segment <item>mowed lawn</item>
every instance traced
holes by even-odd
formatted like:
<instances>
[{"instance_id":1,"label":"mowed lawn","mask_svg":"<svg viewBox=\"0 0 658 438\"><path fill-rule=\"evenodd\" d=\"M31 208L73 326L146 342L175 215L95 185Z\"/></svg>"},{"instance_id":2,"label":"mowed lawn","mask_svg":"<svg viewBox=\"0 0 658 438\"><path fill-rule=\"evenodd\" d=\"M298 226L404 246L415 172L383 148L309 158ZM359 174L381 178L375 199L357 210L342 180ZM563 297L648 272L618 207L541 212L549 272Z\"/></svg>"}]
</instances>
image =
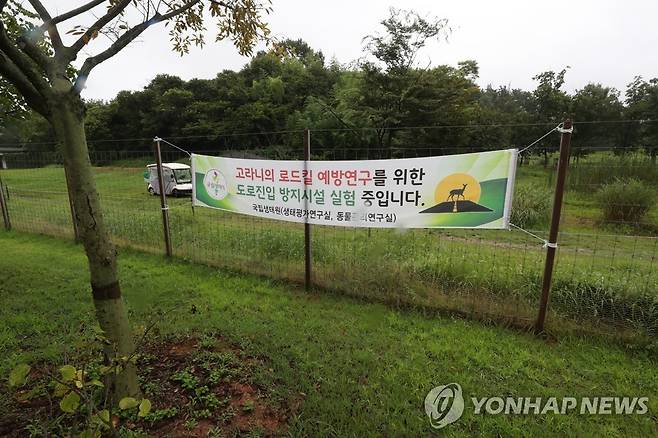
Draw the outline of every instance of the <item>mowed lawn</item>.
<instances>
[{"instance_id":1,"label":"mowed lawn","mask_svg":"<svg viewBox=\"0 0 658 438\"><path fill-rule=\"evenodd\" d=\"M157 310L180 306L160 322L158 336L220 334L251 355L263 358L264 371L273 374L273 391L283 398L302 400L287 432L294 436L413 436L433 434L423 408L424 397L433 386L456 382L462 386L465 398L492 396L534 397L539 396L649 396L649 413L645 415L475 415L468 400L463 418L438 433L447 436L656 436L658 432L658 361L655 347L618 346L606 339L564 338L552 341L540 340L529 334L460 319L422 316L327 293L309 293L260 278L228 273L188 263L122 250L119 258L123 289L133 324L142 324ZM0 231L0 372L4 377L17 363L45 361L61 364L63 355L75 341L81 324L94 323L86 262L81 246L55 239ZM12 395L0 392L0 412L5 412Z\"/></svg>"}]
</instances>

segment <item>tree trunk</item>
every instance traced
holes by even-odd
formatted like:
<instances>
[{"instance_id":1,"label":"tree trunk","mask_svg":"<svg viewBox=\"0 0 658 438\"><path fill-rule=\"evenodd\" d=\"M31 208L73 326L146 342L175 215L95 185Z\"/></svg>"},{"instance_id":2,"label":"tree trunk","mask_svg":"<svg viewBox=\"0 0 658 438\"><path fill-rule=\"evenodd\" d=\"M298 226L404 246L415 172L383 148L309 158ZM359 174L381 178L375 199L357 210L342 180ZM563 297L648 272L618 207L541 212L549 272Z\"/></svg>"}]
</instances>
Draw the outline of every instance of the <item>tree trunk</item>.
<instances>
[{"instance_id":1,"label":"tree trunk","mask_svg":"<svg viewBox=\"0 0 658 438\"><path fill-rule=\"evenodd\" d=\"M117 253L105 226L89 157L84 128L84 105L80 98L70 92L59 93L50 103L52 112L51 122L62 148L64 162L68 176L69 191L74 207L78 231L88 259L91 286L94 306L99 324L111 344L105 347L106 358L113 358L133 355L134 343L125 307L122 301L117 269ZM115 402L126 396L139 397L140 393L135 366L129 363L121 373L117 375L113 383L113 393L116 397Z\"/></svg>"}]
</instances>

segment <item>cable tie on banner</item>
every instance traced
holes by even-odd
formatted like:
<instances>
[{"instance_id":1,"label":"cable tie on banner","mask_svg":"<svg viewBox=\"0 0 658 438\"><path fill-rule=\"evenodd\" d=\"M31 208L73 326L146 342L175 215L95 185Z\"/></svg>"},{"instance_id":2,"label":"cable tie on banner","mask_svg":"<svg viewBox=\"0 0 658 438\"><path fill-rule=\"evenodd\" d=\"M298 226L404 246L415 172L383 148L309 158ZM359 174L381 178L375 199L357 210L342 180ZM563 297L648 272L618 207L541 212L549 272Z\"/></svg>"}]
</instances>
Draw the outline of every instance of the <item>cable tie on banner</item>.
<instances>
[{"instance_id":1,"label":"cable tie on banner","mask_svg":"<svg viewBox=\"0 0 658 438\"><path fill-rule=\"evenodd\" d=\"M558 248L558 244L556 243L552 243L546 240L544 242L543 248L551 248L556 249Z\"/></svg>"},{"instance_id":2,"label":"cable tie on banner","mask_svg":"<svg viewBox=\"0 0 658 438\"><path fill-rule=\"evenodd\" d=\"M166 205L160 209L163 211L168 210L169 210L169 206L167 205Z\"/></svg>"},{"instance_id":3,"label":"cable tie on banner","mask_svg":"<svg viewBox=\"0 0 658 438\"><path fill-rule=\"evenodd\" d=\"M557 126L559 127L554 128L560 133L572 133L573 131L573 125L571 128L567 129L563 128L563 124L561 124Z\"/></svg>"}]
</instances>

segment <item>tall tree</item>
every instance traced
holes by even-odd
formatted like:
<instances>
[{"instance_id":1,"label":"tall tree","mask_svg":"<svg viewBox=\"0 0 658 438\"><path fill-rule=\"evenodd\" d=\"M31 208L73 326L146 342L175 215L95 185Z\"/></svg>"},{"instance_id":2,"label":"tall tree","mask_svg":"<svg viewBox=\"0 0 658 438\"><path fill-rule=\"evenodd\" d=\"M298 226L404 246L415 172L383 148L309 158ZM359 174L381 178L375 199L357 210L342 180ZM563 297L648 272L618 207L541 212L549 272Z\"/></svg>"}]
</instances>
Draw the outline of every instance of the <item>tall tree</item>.
<instances>
[{"instance_id":1,"label":"tall tree","mask_svg":"<svg viewBox=\"0 0 658 438\"><path fill-rule=\"evenodd\" d=\"M446 37L450 30L447 19L425 18L413 11L398 10L391 7L389 17L380 22L386 31L382 34L374 34L364 38L367 52L373 59L366 59L359 64L362 70L362 91L360 100L363 111L362 117L369 119L371 124L376 130L377 143L380 149L390 149L395 132L392 128L401 126L405 116L414 106L409 104L419 86L427 77L424 70L419 70L417 55L431 40Z\"/></svg>"},{"instance_id":2,"label":"tall tree","mask_svg":"<svg viewBox=\"0 0 658 438\"><path fill-rule=\"evenodd\" d=\"M473 143L484 145L488 145L493 148L506 148L510 146L520 148L526 145L533 134L530 126L511 126L513 125L526 124L532 121L531 111L533 98L531 92L505 87L494 88L489 85L480 95L477 119L477 125L499 125L492 127L487 126L474 131L481 136ZM526 154L521 154L520 159L522 164Z\"/></svg>"},{"instance_id":3,"label":"tall tree","mask_svg":"<svg viewBox=\"0 0 658 438\"><path fill-rule=\"evenodd\" d=\"M85 108L80 93L94 68L116 55L149 28L160 23L169 23L169 34L174 50L182 54L187 53L192 45L203 46L207 20L215 20L217 27L216 40L230 39L242 54L249 54L257 41L268 37L269 32L261 17L270 10L256 0L174 0L165 2L146 0L93 0L53 17L40 0L29 0L30 10L22 8L17 0L0 0L0 74L15 93L21 96L27 105L46 119L52 127L61 146L78 229L89 263L91 289L98 322L110 343L105 354L122 357L133 353L134 345L126 311L121 297L115 248L112 244L105 224L89 158L84 124ZM112 392L118 397L140 394L135 367L128 364L115 379ZM99 45L95 40L101 34L109 37L110 44L84 59L78 71L73 72L70 66L84 51L91 51ZM83 18L94 17L90 26L67 24L74 20L84 23ZM63 36L59 29L66 24L69 30ZM70 44L64 43L67 38L72 40ZM204 15L207 6L209 13Z\"/></svg>"},{"instance_id":4,"label":"tall tree","mask_svg":"<svg viewBox=\"0 0 658 438\"><path fill-rule=\"evenodd\" d=\"M571 113L575 120L586 121L607 121L618 120L622 118L623 105L619 98L619 92L615 89L598 84L590 83L575 93L572 98L571 107ZM625 141L624 126L619 124L610 124L602 125L585 124L577 126L571 155L577 158L585 155L590 151L598 148L609 147L623 149L629 145Z\"/></svg>"},{"instance_id":5,"label":"tall tree","mask_svg":"<svg viewBox=\"0 0 658 438\"><path fill-rule=\"evenodd\" d=\"M563 119L569 109L570 99L569 95L561 89L565 81L565 77L568 67L559 72L549 71L543 72L532 78L539 83L533 92L534 102L534 109L533 114L536 122L548 122L552 124L557 124ZM544 156L544 166L548 166L548 150L555 147L548 140L544 140L541 144ZM536 136L540 136L542 132L546 127L541 126L536 131Z\"/></svg>"},{"instance_id":6,"label":"tall tree","mask_svg":"<svg viewBox=\"0 0 658 438\"><path fill-rule=\"evenodd\" d=\"M632 129L630 135L635 143L639 146L643 147L649 154L653 163L656 163L658 154L658 125L655 121L658 117L658 78L654 78L646 82L642 77L638 76L628 86L626 93L626 103L627 107L626 112L628 118L636 120L651 120L651 122L633 125L629 125L629 129Z\"/></svg>"}]
</instances>

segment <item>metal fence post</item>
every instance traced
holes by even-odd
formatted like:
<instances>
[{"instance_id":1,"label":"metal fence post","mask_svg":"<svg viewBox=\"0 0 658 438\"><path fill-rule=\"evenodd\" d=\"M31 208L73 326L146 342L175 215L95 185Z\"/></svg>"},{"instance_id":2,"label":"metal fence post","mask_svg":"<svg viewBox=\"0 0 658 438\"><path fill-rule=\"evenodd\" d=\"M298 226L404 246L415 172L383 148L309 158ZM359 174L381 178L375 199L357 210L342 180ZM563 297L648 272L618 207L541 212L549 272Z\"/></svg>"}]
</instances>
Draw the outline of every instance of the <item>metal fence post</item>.
<instances>
[{"instance_id":1,"label":"metal fence post","mask_svg":"<svg viewBox=\"0 0 658 438\"><path fill-rule=\"evenodd\" d=\"M161 153L160 143L160 139L156 137L154 140L155 144L156 160L157 165L158 183L160 194L161 207L162 215L164 236L166 251L166 255L171 258L172 255L172 249L170 237L170 231L168 210L168 206L166 202L166 197L163 177Z\"/></svg>"},{"instance_id":2,"label":"metal fence post","mask_svg":"<svg viewBox=\"0 0 658 438\"><path fill-rule=\"evenodd\" d=\"M7 231L11 231L11 225L8 208L8 204L5 195L5 189L1 177L0 180L0 209L2 210L2 214L5 228Z\"/></svg>"},{"instance_id":3,"label":"metal fence post","mask_svg":"<svg viewBox=\"0 0 658 438\"><path fill-rule=\"evenodd\" d=\"M557 241L566 176L568 161L572 128L572 121L566 118L560 130L561 134L560 149L557 174L556 188L553 205L552 216L547 247L547 252L543 277L542 290L539 307L539 311L535 327L536 333L542 333L544 329L555 258L557 247Z\"/></svg>"},{"instance_id":4,"label":"metal fence post","mask_svg":"<svg viewBox=\"0 0 658 438\"><path fill-rule=\"evenodd\" d=\"M312 285L312 262L311 239L311 226L308 221L308 210L309 208L308 197L306 197L304 202L305 210L304 236L305 248L305 288L307 291L311 289ZM305 128L304 133L304 170L308 171L308 161L310 161L310 130Z\"/></svg>"}]
</instances>

